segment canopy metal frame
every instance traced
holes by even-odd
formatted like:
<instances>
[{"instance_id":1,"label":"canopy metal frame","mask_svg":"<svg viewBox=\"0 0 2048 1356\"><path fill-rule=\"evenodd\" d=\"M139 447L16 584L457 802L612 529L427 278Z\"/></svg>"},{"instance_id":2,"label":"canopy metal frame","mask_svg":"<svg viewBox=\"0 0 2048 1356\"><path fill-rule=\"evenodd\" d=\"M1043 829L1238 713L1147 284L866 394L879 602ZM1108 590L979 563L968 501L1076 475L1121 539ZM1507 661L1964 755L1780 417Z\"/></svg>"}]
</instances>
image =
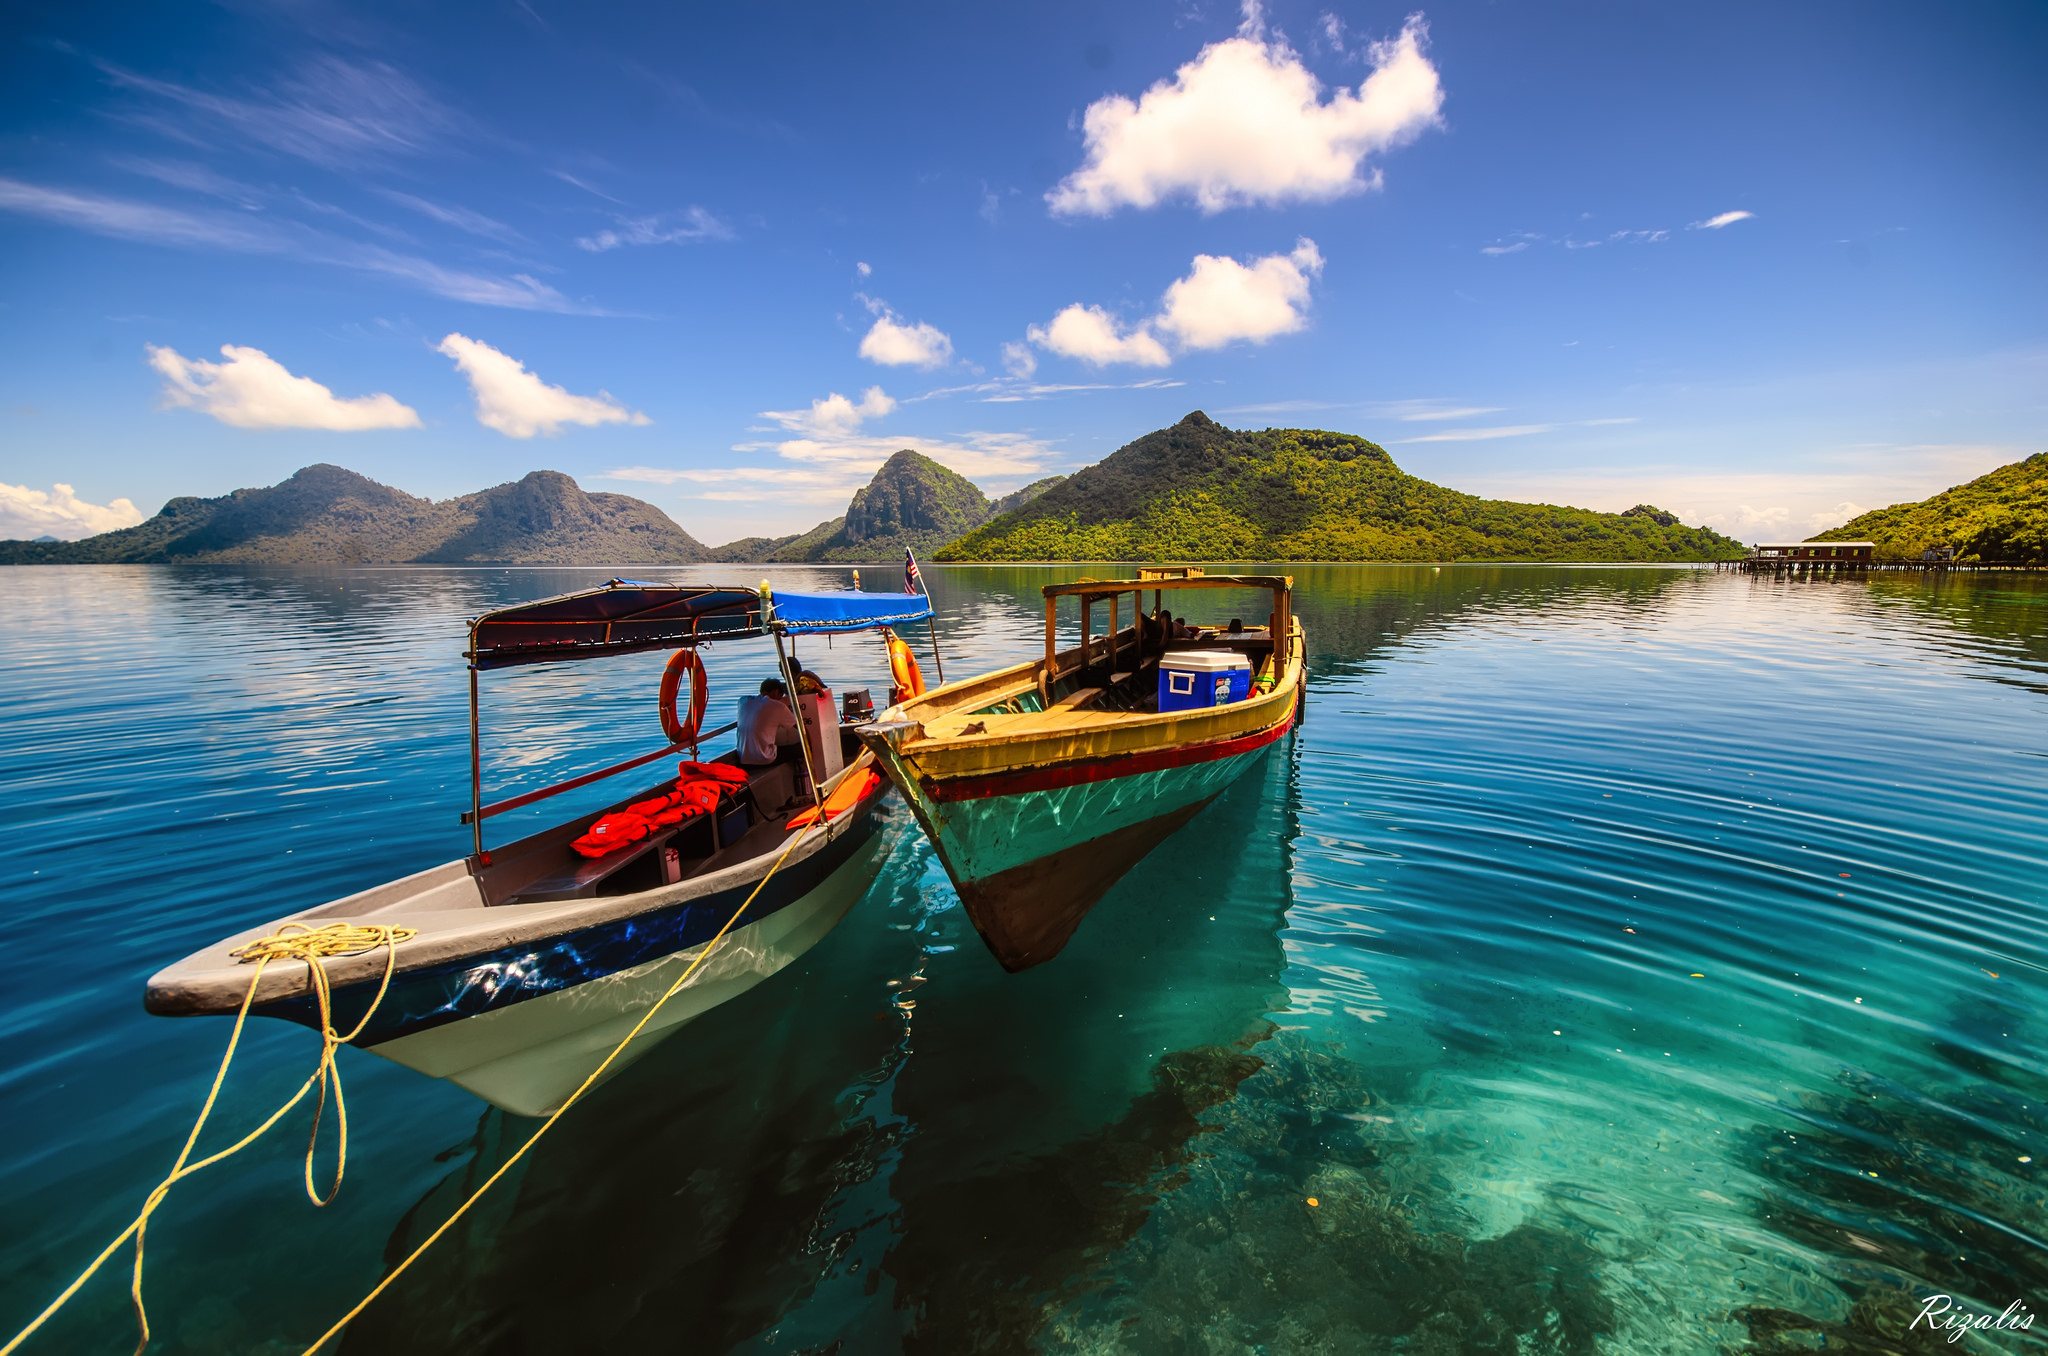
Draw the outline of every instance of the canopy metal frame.
<instances>
[{"instance_id":1,"label":"canopy metal frame","mask_svg":"<svg viewBox=\"0 0 2048 1356\"><path fill-rule=\"evenodd\" d=\"M488 805L483 800L480 677L485 670L530 664L576 661L705 645L712 642L773 636L785 688L795 694L798 686L787 643L788 636L874 630L934 617L927 595L845 593L776 595L765 580L758 586L699 586L614 579L603 586L486 612L469 623L468 666L471 798L461 821L472 827L473 852L480 866L490 864L483 837L484 820L677 754L737 728L737 721L695 734L693 738ZM814 800L822 796L805 722L798 720L798 735Z\"/></svg>"}]
</instances>

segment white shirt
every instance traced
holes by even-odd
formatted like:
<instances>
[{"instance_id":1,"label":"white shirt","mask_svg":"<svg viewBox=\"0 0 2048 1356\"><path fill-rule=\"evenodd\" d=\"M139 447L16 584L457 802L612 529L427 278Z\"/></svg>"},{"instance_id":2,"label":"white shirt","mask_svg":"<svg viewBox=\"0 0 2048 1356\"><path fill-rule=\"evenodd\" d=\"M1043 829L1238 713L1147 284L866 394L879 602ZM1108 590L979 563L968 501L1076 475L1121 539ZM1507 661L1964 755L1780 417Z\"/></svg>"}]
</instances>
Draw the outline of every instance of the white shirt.
<instances>
[{"instance_id":1,"label":"white shirt","mask_svg":"<svg viewBox=\"0 0 2048 1356\"><path fill-rule=\"evenodd\" d=\"M790 743L796 742L796 719L790 707L781 699L763 696L743 698L738 708L736 740L742 764L763 765L773 763L778 755L778 746L786 732Z\"/></svg>"}]
</instances>

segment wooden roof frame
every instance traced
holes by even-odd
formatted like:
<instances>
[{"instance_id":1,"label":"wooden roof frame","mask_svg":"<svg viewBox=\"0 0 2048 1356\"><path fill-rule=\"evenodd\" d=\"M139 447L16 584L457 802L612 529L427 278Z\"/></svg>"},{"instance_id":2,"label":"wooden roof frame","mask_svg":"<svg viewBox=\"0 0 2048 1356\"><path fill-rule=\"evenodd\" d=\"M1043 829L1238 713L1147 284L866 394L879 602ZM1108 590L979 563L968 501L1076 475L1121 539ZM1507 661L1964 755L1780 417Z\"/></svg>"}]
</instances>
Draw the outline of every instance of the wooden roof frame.
<instances>
[{"instance_id":1,"label":"wooden roof frame","mask_svg":"<svg viewBox=\"0 0 2048 1356\"><path fill-rule=\"evenodd\" d=\"M1081 604L1080 652L1084 665L1093 658L1089 622L1093 602L1106 597L1110 605L1108 646L1112 669L1118 654L1118 599L1126 593L1135 595L1132 611L1134 624L1143 617L1143 592L1153 590L1155 610L1163 592L1196 589L1259 589L1271 592L1273 601L1267 629L1275 645L1284 644L1291 625L1292 576L1195 575L1176 578L1148 578L1113 580L1085 580L1045 586L1045 654L1037 679L1042 700L1050 701L1051 686L1059 678L1056 630L1058 602L1063 597L1077 597ZM1135 629L1136 657L1141 663L1144 656L1144 628Z\"/></svg>"}]
</instances>

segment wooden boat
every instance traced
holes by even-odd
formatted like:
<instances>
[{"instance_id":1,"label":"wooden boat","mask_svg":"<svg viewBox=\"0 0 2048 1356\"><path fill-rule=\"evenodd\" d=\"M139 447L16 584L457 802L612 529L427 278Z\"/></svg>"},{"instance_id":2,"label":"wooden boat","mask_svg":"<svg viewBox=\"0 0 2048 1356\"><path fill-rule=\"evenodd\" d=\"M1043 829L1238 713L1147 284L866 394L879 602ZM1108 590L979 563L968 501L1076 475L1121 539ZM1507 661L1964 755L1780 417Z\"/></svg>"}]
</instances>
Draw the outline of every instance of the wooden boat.
<instances>
[{"instance_id":1,"label":"wooden boat","mask_svg":"<svg viewBox=\"0 0 2048 1356\"><path fill-rule=\"evenodd\" d=\"M1291 578L1277 576L1210 576L1185 567L1140 571L1140 578L1047 586L1045 657L941 687L891 707L860 735L906 798L953 880L971 920L998 961L1014 973L1056 956L1094 903L1139 860L1183 825L1294 726L1302 704L1304 638L1291 607ZM1180 635L1162 625L1162 599L1199 606L1227 590L1258 590L1271 598L1261 625L1205 625ZM1068 597L1080 602L1080 644L1056 650L1057 606ZM1215 697L1234 659L1248 675L1245 694L1215 704L1178 701L1168 687L1197 699ZM1092 635L1092 613L1107 604L1107 634ZM1149 590L1153 614L1139 615Z\"/></svg>"},{"instance_id":2,"label":"wooden boat","mask_svg":"<svg viewBox=\"0 0 2048 1356\"><path fill-rule=\"evenodd\" d=\"M515 665L585 661L647 650L689 650L720 641L773 635L789 691L799 691L785 642L798 635L877 630L931 617L925 596L875 593L773 594L766 588L613 581L601 588L492 612L470 625L471 742L473 851L467 857L226 937L152 977L145 992L147 1009L163 1015L234 1015L248 993L253 969L235 951L290 924L389 925L415 933L390 949L267 964L250 1011L319 1027L311 964L321 965L332 988L335 1030L347 1032L375 1005L357 1044L423 1073L453 1081L507 1112L540 1116L557 1108L692 962L755 889L768 881L737 924L610 1071L607 1078L687 1021L784 969L834 928L871 882L877 807L888 785L837 717L818 710L819 738L804 738L807 786L788 764L746 769L716 807L592 860L569 846L598 816L588 815L487 851L481 826L492 816L677 755L695 759L699 746L735 729L677 729L672 685L664 685L667 747L491 805L483 802L477 695L479 673ZM610 815L674 785L673 774L609 807ZM827 822L790 845L806 813L822 809ZM389 963L394 968L388 993L374 1001ZM736 765L736 753L711 761Z\"/></svg>"}]
</instances>

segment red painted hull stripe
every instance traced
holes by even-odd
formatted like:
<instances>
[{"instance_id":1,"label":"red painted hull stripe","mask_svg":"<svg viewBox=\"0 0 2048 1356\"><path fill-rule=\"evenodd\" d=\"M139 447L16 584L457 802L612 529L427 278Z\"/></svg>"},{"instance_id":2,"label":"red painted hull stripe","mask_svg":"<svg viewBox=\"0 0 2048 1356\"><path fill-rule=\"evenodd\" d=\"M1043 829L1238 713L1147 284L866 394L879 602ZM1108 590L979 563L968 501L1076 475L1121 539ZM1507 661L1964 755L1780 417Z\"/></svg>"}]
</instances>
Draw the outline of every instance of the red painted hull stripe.
<instances>
[{"instance_id":1,"label":"red painted hull stripe","mask_svg":"<svg viewBox=\"0 0 2048 1356\"><path fill-rule=\"evenodd\" d=\"M933 800L943 803L989 798L1070 787L1228 758L1254 751L1282 738L1294 724L1291 718L1265 731L1210 743L1036 767L1016 771L924 783L926 792Z\"/></svg>"}]
</instances>

